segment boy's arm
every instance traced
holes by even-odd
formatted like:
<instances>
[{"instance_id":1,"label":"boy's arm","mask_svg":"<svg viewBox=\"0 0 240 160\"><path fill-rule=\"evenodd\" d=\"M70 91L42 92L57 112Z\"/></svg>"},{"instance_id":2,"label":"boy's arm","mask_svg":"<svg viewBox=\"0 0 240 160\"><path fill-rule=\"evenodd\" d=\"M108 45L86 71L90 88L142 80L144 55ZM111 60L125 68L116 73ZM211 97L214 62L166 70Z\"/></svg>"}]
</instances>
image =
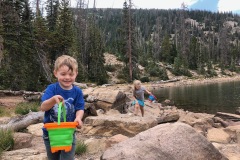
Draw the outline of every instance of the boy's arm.
<instances>
[{"instance_id":1,"label":"boy's arm","mask_svg":"<svg viewBox=\"0 0 240 160\"><path fill-rule=\"evenodd\" d=\"M41 110L43 111L47 111L51 109L55 104L59 104L59 103L64 101L63 97L59 95L56 95L42 102L41 106Z\"/></svg>"},{"instance_id":2,"label":"boy's arm","mask_svg":"<svg viewBox=\"0 0 240 160\"><path fill-rule=\"evenodd\" d=\"M84 114L84 110L78 110L76 113L76 119L73 121L78 122L78 126L76 127L81 128L83 125L82 119Z\"/></svg>"},{"instance_id":3,"label":"boy's arm","mask_svg":"<svg viewBox=\"0 0 240 160\"><path fill-rule=\"evenodd\" d=\"M146 90L145 91L146 93L150 95L152 95L152 93L150 91Z\"/></svg>"}]
</instances>

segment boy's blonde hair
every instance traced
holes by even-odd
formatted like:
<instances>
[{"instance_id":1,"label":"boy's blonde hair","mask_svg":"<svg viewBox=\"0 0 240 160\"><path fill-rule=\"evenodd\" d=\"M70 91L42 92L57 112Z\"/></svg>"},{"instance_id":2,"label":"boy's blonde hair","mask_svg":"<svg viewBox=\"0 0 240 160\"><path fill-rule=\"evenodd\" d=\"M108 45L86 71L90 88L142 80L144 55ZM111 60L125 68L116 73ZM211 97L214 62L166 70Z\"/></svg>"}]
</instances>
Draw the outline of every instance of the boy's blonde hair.
<instances>
[{"instance_id":1,"label":"boy's blonde hair","mask_svg":"<svg viewBox=\"0 0 240 160\"><path fill-rule=\"evenodd\" d=\"M135 86L140 84L141 86L141 81L139 80L134 80L133 83L134 87Z\"/></svg>"},{"instance_id":2,"label":"boy's blonde hair","mask_svg":"<svg viewBox=\"0 0 240 160\"><path fill-rule=\"evenodd\" d=\"M133 84L134 88L133 86L134 89L134 91L137 85L141 85L141 81L139 80L135 80L134 79Z\"/></svg>"},{"instance_id":3,"label":"boy's blonde hair","mask_svg":"<svg viewBox=\"0 0 240 160\"><path fill-rule=\"evenodd\" d=\"M75 59L72 57L67 55L63 55L59 57L58 57L55 62L54 69L54 71L57 71L60 67L65 66L69 67L69 70L74 71L72 70L78 71L78 64L76 60L77 59Z\"/></svg>"}]
</instances>

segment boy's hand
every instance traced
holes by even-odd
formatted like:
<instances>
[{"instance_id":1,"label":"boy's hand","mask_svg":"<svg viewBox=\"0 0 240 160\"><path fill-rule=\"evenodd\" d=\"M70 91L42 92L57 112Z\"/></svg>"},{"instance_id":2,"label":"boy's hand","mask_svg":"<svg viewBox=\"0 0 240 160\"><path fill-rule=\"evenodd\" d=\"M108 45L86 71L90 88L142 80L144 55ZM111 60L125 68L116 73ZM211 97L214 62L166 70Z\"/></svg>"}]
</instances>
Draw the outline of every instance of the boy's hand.
<instances>
[{"instance_id":1,"label":"boy's hand","mask_svg":"<svg viewBox=\"0 0 240 160\"><path fill-rule=\"evenodd\" d=\"M83 125L83 123L81 119L77 117L76 118L74 121L75 122L79 123L78 124L77 128L81 129Z\"/></svg>"},{"instance_id":2,"label":"boy's hand","mask_svg":"<svg viewBox=\"0 0 240 160\"><path fill-rule=\"evenodd\" d=\"M60 95L56 95L52 97L57 105L58 104L61 102L64 104L64 98Z\"/></svg>"}]
</instances>

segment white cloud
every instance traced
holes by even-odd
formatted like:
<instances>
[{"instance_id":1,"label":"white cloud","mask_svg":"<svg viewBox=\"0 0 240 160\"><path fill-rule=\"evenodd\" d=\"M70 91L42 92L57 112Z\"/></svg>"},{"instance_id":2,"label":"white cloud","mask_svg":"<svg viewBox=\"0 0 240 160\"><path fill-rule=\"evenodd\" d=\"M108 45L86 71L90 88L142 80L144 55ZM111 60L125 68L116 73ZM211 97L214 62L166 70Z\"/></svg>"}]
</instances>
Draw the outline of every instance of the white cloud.
<instances>
[{"instance_id":1,"label":"white cloud","mask_svg":"<svg viewBox=\"0 0 240 160\"><path fill-rule=\"evenodd\" d=\"M219 0L218 7L220 12L221 11L231 11L240 10L240 1L238 0Z\"/></svg>"}]
</instances>

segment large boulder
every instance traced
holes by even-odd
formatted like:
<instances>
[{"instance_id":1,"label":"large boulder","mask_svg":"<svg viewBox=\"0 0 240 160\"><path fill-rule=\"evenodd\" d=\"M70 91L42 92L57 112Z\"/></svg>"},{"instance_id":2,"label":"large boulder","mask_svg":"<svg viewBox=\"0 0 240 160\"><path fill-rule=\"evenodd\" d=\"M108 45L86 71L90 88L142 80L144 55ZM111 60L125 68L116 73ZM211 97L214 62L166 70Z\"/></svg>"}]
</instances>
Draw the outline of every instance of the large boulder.
<instances>
[{"instance_id":1,"label":"large boulder","mask_svg":"<svg viewBox=\"0 0 240 160\"><path fill-rule=\"evenodd\" d=\"M120 134L116 134L118 135L113 136L106 140L106 148L108 148L114 145L115 144L116 144L128 139L128 137Z\"/></svg>"},{"instance_id":2,"label":"large boulder","mask_svg":"<svg viewBox=\"0 0 240 160\"><path fill-rule=\"evenodd\" d=\"M157 122L155 118L148 116L143 117L135 116L130 116L126 114L115 114L114 116L112 115L104 115L93 117L87 117L84 122L83 133L89 135L109 136L113 136L117 134L122 134L126 136L133 136L141 132L153 127L157 125Z\"/></svg>"},{"instance_id":3,"label":"large boulder","mask_svg":"<svg viewBox=\"0 0 240 160\"><path fill-rule=\"evenodd\" d=\"M100 160L116 160L120 159L143 160L151 159L168 160L204 160L227 160L227 158L222 155L205 137L195 131L193 128L186 124L182 123L177 123L169 124L170 123L156 126L148 130L138 134L134 137L119 143L113 146L104 152Z\"/></svg>"},{"instance_id":4,"label":"large boulder","mask_svg":"<svg viewBox=\"0 0 240 160\"><path fill-rule=\"evenodd\" d=\"M96 88L92 93L93 96L97 98L98 103L96 105L96 109L105 109L103 110L107 111L111 109L116 109L120 111L122 110L122 108L126 103L127 98L125 93L116 89L117 90L114 90L106 88ZM100 100L101 103L99 103Z\"/></svg>"},{"instance_id":5,"label":"large boulder","mask_svg":"<svg viewBox=\"0 0 240 160\"><path fill-rule=\"evenodd\" d=\"M217 143L213 143L214 146L226 157L230 160L239 160L240 158L240 145L235 143L231 144L225 144Z\"/></svg>"}]
</instances>

